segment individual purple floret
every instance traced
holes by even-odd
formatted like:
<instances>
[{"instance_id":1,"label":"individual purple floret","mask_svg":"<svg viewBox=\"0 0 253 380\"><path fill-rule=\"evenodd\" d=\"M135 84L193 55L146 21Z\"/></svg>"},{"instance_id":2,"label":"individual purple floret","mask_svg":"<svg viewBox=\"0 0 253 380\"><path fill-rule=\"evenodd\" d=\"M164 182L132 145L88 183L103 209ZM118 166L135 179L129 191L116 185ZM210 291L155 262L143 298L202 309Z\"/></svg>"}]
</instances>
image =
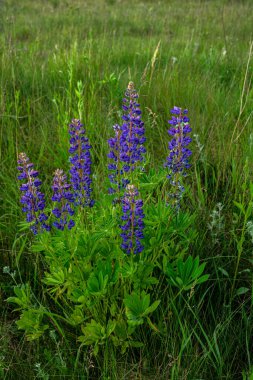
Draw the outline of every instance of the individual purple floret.
<instances>
[{"instance_id":1,"label":"individual purple floret","mask_svg":"<svg viewBox=\"0 0 253 380\"><path fill-rule=\"evenodd\" d=\"M188 110L183 110L179 107L174 106L174 107L171 111L172 119L167 122L172 125L168 131L169 135L173 137L168 145L170 152L165 165L169 170L170 172L168 176L171 184L174 188L170 195L170 197L174 198L174 203L178 208L181 199L184 188L182 184L182 177L187 176L187 171L190 167L189 161L189 157L192 153L192 151L186 147L191 142L191 138L186 135L192 131L189 124L189 119L186 115L188 114Z\"/></svg>"},{"instance_id":2,"label":"individual purple floret","mask_svg":"<svg viewBox=\"0 0 253 380\"><path fill-rule=\"evenodd\" d=\"M89 144L88 138L85 135L85 130L79 119L73 119L69 126L70 142L70 147L69 152L71 155L70 159L71 165L70 172L74 198L75 205L79 205L92 207L94 204L94 200L91 199L91 186L92 182L91 175L91 156L90 151L91 147Z\"/></svg>"},{"instance_id":3,"label":"individual purple floret","mask_svg":"<svg viewBox=\"0 0 253 380\"><path fill-rule=\"evenodd\" d=\"M62 169L57 169L54 174L53 183L52 189L54 193L52 197L53 201L58 203L58 206L51 211L58 220L53 222L53 226L60 230L64 230L65 226L67 226L69 230L74 227L75 223L69 216L73 216L74 212L70 204L74 202L74 198L72 192L70 191L71 185L66 182L66 176Z\"/></svg>"},{"instance_id":4,"label":"individual purple floret","mask_svg":"<svg viewBox=\"0 0 253 380\"><path fill-rule=\"evenodd\" d=\"M44 194L40 192L40 188L41 182L38 177L38 171L33 169L34 165L29 159L25 153L20 153L18 157L18 166L17 168L20 173L18 176L18 180L24 180L25 182L20 187L20 189L23 194L21 197L20 201L23 206L22 211L26 213L26 222L31 223L30 227L31 231L36 235L44 229L48 231L50 230L50 226L46 222L48 217L43 211L45 207L45 198Z\"/></svg>"},{"instance_id":5,"label":"individual purple floret","mask_svg":"<svg viewBox=\"0 0 253 380\"><path fill-rule=\"evenodd\" d=\"M135 89L133 82L129 82L128 87L125 93L125 97L123 100L123 104L122 108L124 113L122 117L124 121L121 128L120 145L120 160L123 164L122 168L125 173L132 171L137 167L138 163L143 161L144 157L143 155L146 151L143 145L146 140L145 135L144 137L145 131L144 124L141 119L141 115L140 104L136 102L138 98L138 94Z\"/></svg>"},{"instance_id":6,"label":"individual purple floret","mask_svg":"<svg viewBox=\"0 0 253 380\"><path fill-rule=\"evenodd\" d=\"M143 232L144 226L143 217L144 219L143 206L143 201L135 198L139 195L137 188L133 185L127 184L126 191L122 200L122 208L123 214L122 219L123 223L120 227L122 231L121 236L123 241L120 247L128 254L137 254L143 251L144 248L140 240L144 238Z\"/></svg>"}]
</instances>

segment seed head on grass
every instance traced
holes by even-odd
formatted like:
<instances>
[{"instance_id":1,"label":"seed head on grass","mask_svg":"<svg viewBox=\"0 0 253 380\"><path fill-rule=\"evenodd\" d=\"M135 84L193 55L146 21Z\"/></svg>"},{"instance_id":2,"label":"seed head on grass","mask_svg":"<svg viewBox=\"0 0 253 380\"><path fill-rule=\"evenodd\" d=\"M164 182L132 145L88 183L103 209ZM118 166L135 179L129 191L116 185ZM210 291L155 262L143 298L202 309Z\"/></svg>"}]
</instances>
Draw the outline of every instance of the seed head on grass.
<instances>
[{"instance_id":1,"label":"seed head on grass","mask_svg":"<svg viewBox=\"0 0 253 380\"><path fill-rule=\"evenodd\" d=\"M53 183L52 190L53 188L54 193L52 197L53 201L60 204L51 211L58 220L53 222L53 226L60 230L64 230L66 225L69 230L75 225L74 221L68 216L73 216L74 212L73 208L72 208L70 204L74 202L74 198L72 192L70 191L71 185L66 182L66 176L62 169L57 169L54 174Z\"/></svg>"},{"instance_id":2,"label":"seed head on grass","mask_svg":"<svg viewBox=\"0 0 253 380\"><path fill-rule=\"evenodd\" d=\"M184 189L182 182L182 177L185 177L187 175L187 171L190 167L189 158L192 153L187 147L191 141L191 139L188 135L191 131L189 123L189 118L185 115L189 114L187 109L183 110L179 107L175 107L171 111L172 116L171 120L168 121L171 126L172 127L168 130L168 134L173 137L168 146L170 152L165 165L169 170L168 177L173 188L169 195L173 200L173 204L177 209L180 205L180 202Z\"/></svg>"},{"instance_id":3,"label":"seed head on grass","mask_svg":"<svg viewBox=\"0 0 253 380\"><path fill-rule=\"evenodd\" d=\"M122 231L121 236L123 241L120 247L128 254L137 254L143 251L144 248L140 240L144 238L143 232L144 226L143 218L144 218L143 206L143 202L141 199L137 199L139 193L137 189L134 185L127 185L125 194L122 200L122 208L123 214L122 219L123 223L120 227Z\"/></svg>"},{"instance_id":4,"label":"seed head on grass","mask_svg":"<svg viewBox=\"0 0 253 380\"><path fill-rule=\"evenodd\" d=\"M26 213L26 221L30 224L30 228L32 232L36 235L44 229L48 231L50 230L50 226L46 223L48 216L43 212L45 208L45 198L44 194L40 190L41 182L38 177L39 172L33 169L34 165L29 159L25 153L20 153L18 157L18 166L17 168L20 173L17 178L22 181L25 181L20 187L22 194L20 201L23 206L22 211Z\"/></svg>"},{"instance_id":5,"label":"seed head on grass","mask_svg":"<svg viewBox=\"0 0 253 380\"><path fill-rule=\"evenodd\" d=\"M70 142L70 147L69 152L71 155L70 159L71 165L70 173L71 177L71 181L73 189L75 205L87 206L92 207L94 204L94 200L91 199L91 195L92 191L91 186L92 182L91 175L91 156L90 152L91 146L89 143L88 139L85 135L85 130L81 121L77 119L73 119L69 126Z\"/></svg>"}]
</instances>

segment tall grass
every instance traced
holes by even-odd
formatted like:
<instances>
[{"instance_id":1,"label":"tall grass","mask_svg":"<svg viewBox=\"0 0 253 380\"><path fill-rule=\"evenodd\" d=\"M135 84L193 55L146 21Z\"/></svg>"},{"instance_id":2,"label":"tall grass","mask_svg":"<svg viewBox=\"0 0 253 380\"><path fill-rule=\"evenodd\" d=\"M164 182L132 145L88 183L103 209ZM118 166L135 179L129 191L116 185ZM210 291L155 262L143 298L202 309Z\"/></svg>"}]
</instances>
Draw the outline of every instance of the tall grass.
<instances>
[{"instance_id":1,"label":"tall grass","mask_svg":"<svg viewBox=\"0 0 253 380\"><path fill-rule=\"evenodd\" d=\"M116 351L108 349L100 364L100 373L103 379L137 378L144 379L252 379L252 239L248 226L253 217L252 167L253 157L252 134L252 109L253 101L252 78L252 18L253 6L251 1L121 1L57 1L8 0L0 2L1 33L0 38L0 82L0 238L1 264L16 272L12 279L7 273L0 273L1 315L1 337L0 375L7 379L26 378L98 378L97 364L89 351L76 352L74 344L69 347L52 332L50 342L27 343L14 324L18 316L4 300L11 295L14 283L31 281L36 289L43 268L39 258L29 254L29 243L26 234L18 229L21 216L16 178L16 158L18 152L26 151L44 175L45 191L49 192L52 173L58 167L66 167L68 156L68 142L67 123L74 117L81 117L88 132L93 149L95 187L94 197L105 191L107 139L112 133L112 125L120 121L119 109L126 84L131 79L139 90L146 130L150 172L166 159L169 106L180 105L190 110L191 125L199 143L193 143L194 154L185 205L195 217L193 224L199 236L191 245L190 253L205 259L211 277L193 306L184 298L180 304L173 301L173 295L169 293L170 306L164 312L167 334L162 343L155 335L150 340L143 330L144 347L139 353L120 357ZM217 213L217 203L221 203L221 209ZM157 288L157 293L165 291Z\"/></svg>"}]
</instances>

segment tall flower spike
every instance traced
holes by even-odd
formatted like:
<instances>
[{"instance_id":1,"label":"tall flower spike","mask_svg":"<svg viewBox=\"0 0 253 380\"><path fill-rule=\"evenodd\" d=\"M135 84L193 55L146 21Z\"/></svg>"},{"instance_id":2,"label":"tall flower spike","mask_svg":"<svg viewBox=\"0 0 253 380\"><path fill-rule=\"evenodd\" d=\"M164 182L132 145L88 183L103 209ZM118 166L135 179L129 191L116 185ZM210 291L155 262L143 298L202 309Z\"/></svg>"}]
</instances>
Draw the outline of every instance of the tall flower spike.
<instances>
[{"instance_id":1,"label":"tall flower spike","mask_svg":"<svg viewBox=\"0 0 253 380\"><path fill-rule=\"evenodd\" d=\"M77 119L73 119L71 124L69 125L70 143L70 147L69 152L71 155L70 159L71 165L70 171L72 187L73 187L75 204L78 205L93 207L95 201L91 199L91 186L92 182L91 175L91 156L90 151L91 147L89 144L88 138L85 135L85 130L82 123Z\"/></svg>"},{"instance_id":2,"label":"tall flower spike","mask_svg":"<svg viewBox=\"0 0 253 380\"><path fill-rule=\"evenodd\" d=\"M75 222L68 216L73 216L74 212L70 204L74 202L74 197L70 190L71 185L66 182L66 176L62 169L57 169L54 174L53 183L52 190L53 188L54 193L52 197L53 201L60 204L51 211L58 220L53 222L53 226L60 230L64 230L65 226L66 226L70 229L75 226Z\"/></svg>"},{"instance_id":3,"label":"tall flower spike","mask_svg":"<svg viewBox=\"0 0 253 380\"><path fill-rule=\"evenodd\" d=\"M143 232L144 226L143 217L144 219L143 206L143 201L135 198L139 195L137 188L133 185L127 185L125 194L122 200L122 208L123 214L122 219L123 223L120 227L122 231L121 236L123 241L120 247L128 254L136 254L142 252L144 248L140 240L144 238Z\"/></svg>"},{"instance_id":4,"label":"tall flower spike","mask_svg":"<svg viewBox=\"0 0 253 380\"><path fill-rule=\"evenodd\" d=\"M31 231L36 235L44 229L48 231L50 230L50 226L46 222L48 217L43 211L45 207L45 198L44 193L40 192L40 188L41 182L38 177L38 171L33 169L34 165L29 159L25 153L20 153L18 157L18 166L17 168L20 173L18 176L18 180L24 180L25 182L20 187L22 194L20 201L23 206L22 211L26 213L26 221L31 224L30 227Z\"/></svg>"},{"instance_id":5,"label":"tall flower spike","mask_svg":"<svg viewBox=\"0 0 253 380\"><path fill-rule=\"evenodd\" d=\"M141 114L140 105L141 104L137 103L138 95L137 91L135 90L133 82L129 82L128 88L125 93L125 97L123 100L123 106L122 106L124 114L123 114L122 118L124 122L121 127L122 131L120 139L120 159L123 163L123 171L126 173L134 170L137 166L138 162L142 162L144 158L143 155L146 151L145 147L143 145L146 140L145 135L144 137L145 131L144 124L141 118Z\"/></svg>"},{"instance_id":6,"label":"tall flower spike","mask_svg":"<svg viewBox=\"0 0 253 380\"><path fill-rule=\"evenodd\" d=\"M109 194L118 193L118 201L120 198L120 194L122 189L126 187L129 182L129 180L122 177L123 172L122 168L122 164L120 160L120 156L121 148L120 142L122 131L122 127L117 124L113 126L115 133L115 137L109 139L108 144L111 149L107 157L113 162L108 164L108 169L110 172L109 177L112 187L109 188Z\"/></svg>"},{"instance_id":7,"label":"tall flower spike","mask_svg":"<svg viewBox=\"0 0 253 380\"><path fill-rule=\"evenodd\" d=\"M121 184L120 177L120 162L119 158L120 152L120 145L121 127L117 124L113 126L113 128L115 133L115 137L108 139L108 144L111 150L110 151L108 155L108 158L112 160L112 163L108 164L108 170L112 172L109 175L110 183L114 185L114 187L109 188L109 193L112 194L120 191Z\"/></svg>"},{"instance_id":8,"label":"tall flower spike","mask_svg":"<svg viewBox=\"0 0 253 380\"><path fill-rule=\"evenodd\" d=\"M182 182L182 177L187 176L187 171L190 167L189 161L189 157L192 153L190 149L186 148L189 144L191 142L191 138L186 135L192 131L189 124L189 118L185 115L189 114L187 109L183 110L179 107L175 107L171 111L172 119L167 122L171 124L171 128L168 130L168 134L173 137L168 145L170 152L165 165L170 171L168 177L173 188L172 192L169 194L172 199L173 197L173 204L177 209L180 205L180 202L184 189Z\"/></svg>"}]
</instances>

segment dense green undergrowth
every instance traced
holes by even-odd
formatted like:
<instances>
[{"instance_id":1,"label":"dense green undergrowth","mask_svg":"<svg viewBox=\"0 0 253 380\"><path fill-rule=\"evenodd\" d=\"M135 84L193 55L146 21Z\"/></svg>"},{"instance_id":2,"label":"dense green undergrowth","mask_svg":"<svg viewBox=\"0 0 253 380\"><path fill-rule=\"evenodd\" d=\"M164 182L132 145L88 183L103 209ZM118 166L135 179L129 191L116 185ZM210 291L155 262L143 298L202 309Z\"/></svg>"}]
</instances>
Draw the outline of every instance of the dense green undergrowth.
<instances>
[{"instance_id":1,"label":"dense green undergrowth","mask_svg":"<svg viewBox=\"0 0 253 380\"><path fill-rule=\"evenodd\" d=\"M253 213L252 166L253 158L252 135L252 5L250 1L131 1L23 1L21 5L15 1L0 1L1 34L0 38L1 68L0 121L0 244L1 257L0 292L1 300L0 377L7 379L27 378L120 379L252 379L252 233ZM25 150L40 171L46 196L50 197L52 172L59 167L68 170L68 123L75 116L83 120L92 145L94 196L97 202L91 214L76 226L77 235L56 235L50 238L44 235L36 243L22 224L16 170L17 153ZM139 92L147 139L147 163L140 184L146 213L145 252L133 262L117 248L117 220L107 192L107 140L112 134L112 125L120 122L122 95L129 80L133 80ZM180 215L172 218L161 197L166 174L161 168L167 154L169 108L175 105L188 108L193 132L191 168L186 182L187 186ZM204 273L210 275L206 282L181 291L167 274L169 265L182 258L184 264L189 256L205 264ZM129 296L132 292L139 306L145 298L143 316L132 315ZM97 341L84 345L89 328L97 331ZM87 290L84 299L80 299L80 270L82 266L83 283ZM7 297L18 297L22 312L6 301ZM129 322L133 316L143 320L133 328ZM115 262L115 274L111 273L106 261ZM96 286L90 276L91 270L97 278ZM144 311L154 304L154 310Z\"/></svg>"}]
</instances>

